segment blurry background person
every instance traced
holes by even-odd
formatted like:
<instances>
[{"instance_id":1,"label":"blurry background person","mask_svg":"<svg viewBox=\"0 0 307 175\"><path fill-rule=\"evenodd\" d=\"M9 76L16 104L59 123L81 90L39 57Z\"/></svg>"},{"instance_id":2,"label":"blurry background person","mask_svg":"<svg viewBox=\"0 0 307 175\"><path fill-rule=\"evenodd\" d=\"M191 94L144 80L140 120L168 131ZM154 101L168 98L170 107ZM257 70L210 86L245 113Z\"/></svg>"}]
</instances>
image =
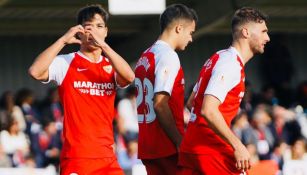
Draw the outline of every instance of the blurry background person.
<instances>
[{"instance_id":1,"label":"blurry background person","mask_svg":"<svg viewBox=\"0 0 307 175\"><path fill-rule=\"evenodd\" d=\"M8 155L9 155L12 160L13 166L21 166L25 163L24 158L27 154L29 154L30 149L29 148L29 141L24 133L19 129L18 122L14 119L13 119L9 121L8 129L1 131L0 136L0 143L1 143L3 147L3 151Z\"/></svg>"},{"instance_id":2,"label":"blurry background person","mask_svg":"<svg viewBox=\"0 0 307 175\"><path fill-rule=\"evenodd\" d=\"M26 124L24 116L22 111L20 107L15 104L15 101L13 93L10 91L5 91L2 95L0 99L0 111L1 115L0 124L0 129L1 129L1 125L3 125L2 127L7 127L8 118L6 117L10 116L14 118L18 123L19 127L21 131L25 131L26 127Z\"/></svg>"}]
</instances>

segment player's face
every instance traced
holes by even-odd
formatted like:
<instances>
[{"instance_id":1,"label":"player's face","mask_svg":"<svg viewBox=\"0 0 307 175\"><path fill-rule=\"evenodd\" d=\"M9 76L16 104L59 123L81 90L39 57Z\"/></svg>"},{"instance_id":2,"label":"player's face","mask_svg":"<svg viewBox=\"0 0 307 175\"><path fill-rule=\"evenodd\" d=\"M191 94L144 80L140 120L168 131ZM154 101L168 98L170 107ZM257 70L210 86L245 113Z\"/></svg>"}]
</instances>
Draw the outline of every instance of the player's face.
<instances>
[{"instance_id":1,"label":"player's face","mask_svg":"<svg viewBox=\"0 0 307 175\"><path fill-rule=\"evenodd\" d=\"M179 34L179 38L178 45L176 49L179 50L185 50L186 46L190 43L192 42L192 34L194 33L196 25L194 20L192 21L185 21L181 24L180 24L182 28L182 29Z\"/></svg>"},{"instance_id":2,"label":"player's face","mask_svg":"<svg viewBox=\"0 0 307 175\"><path fill-rule=\"evenodd\" d=\"M255 54L260 53L260 54L264 52L264 48L266 43L270 41L270 39L268 35L268 29L265 22L264 21L261 23L251 23L250 30L251 34L250 39L250 47L253 53Z\"/></svg>"},{"instance_id":3,"label":"player's face","mask_svg":"<svg viewBox=\"0 0 307 175\"><path fill-rule=\"evenodd\" d=\"M85 31L85 34L80 35L80 38L82 42L82 44L87 46L88 47L93 49L98 48L96 44L95 45L95 41L90 33L86 31L87 29L91 29L93 31L101 38L105 39L106 35L107 37L107 32L108 30L105 23L103 19L99 14L95 14L91 21L86 21L81 25L84 27Z\"/></svg>"}]
</instances>

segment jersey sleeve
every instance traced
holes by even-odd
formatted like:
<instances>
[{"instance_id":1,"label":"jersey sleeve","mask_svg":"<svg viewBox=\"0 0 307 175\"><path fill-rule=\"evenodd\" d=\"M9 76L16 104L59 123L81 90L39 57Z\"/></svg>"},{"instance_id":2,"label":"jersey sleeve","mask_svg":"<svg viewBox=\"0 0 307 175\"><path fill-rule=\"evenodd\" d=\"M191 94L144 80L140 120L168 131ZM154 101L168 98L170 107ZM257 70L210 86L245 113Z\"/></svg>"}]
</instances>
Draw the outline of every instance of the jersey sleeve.
<instances>
[{"instance_id":1,"label":"jersey sleeve","mask_svg":"<svg viewBox=\"0 0 307 175\"><path fill-rule=\"evenodd\" d=\"M44 83L48 83L51 81L57 82L56 83L57 85L61 85L61 84L64 79L69 68L71 62L74 57L74 53L70 53L72 54L63 55L59 55L54 59L49 67L48 72L49 72L48 79L47 81L43 82Z\"/></svg>"},{"instance_id":2,"label":"jersey sleeve","mask_svg":"<svg viewBox=\"0 0 307 175\"><path fill-rule=\"evenodd\" d=\"M220 58L213 69L209 82L204 94L209 94L214 96L220 100L222 104L223 103L226 97L226 96L231 89L240 82L241 73L241 69L242 69L239 63L235 59L227 57L224 58Z\"/></svg>"},{"instance_id":3,"label":"jersey sleeve","mask_svg":"<svg viewBox=\"0 0 307 175\"><path fill-rule=\"evenodd\" d=\"M180 62L177 54L174 52L169 51L169 52L164 53L160 58L156 65L155 74L155 82L154 93L161 92L163 91L168 93L171 94L176 77L180 68Z\"/></svg>"}]
</instances>

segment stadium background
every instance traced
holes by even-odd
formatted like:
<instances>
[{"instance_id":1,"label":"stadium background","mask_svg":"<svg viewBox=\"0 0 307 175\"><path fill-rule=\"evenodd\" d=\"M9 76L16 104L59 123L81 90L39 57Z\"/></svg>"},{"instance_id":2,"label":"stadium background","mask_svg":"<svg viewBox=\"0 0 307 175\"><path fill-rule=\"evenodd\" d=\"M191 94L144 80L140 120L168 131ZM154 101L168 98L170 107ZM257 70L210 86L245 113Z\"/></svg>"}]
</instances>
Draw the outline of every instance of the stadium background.
<instances>
[{"instance_id":1,"label":"stadium background","mask_svg":"<svg viewBox=\"0 0 307 175\"><path fill-rule=\"evenodd\" d=\"M269 21L268 26L271 39L265 50L265 54L253 58L246 66L246 77L254 93L260 94L271 87L279 88L279 103L288 109L297 105L295 95L297 88L302 82L307 80L307 44L307 0L301 0L187 0L166 0L166 6L175 3L183 3L194 9L198 13L199 19L193 42L184 52L178 52L185 73L186 95L188 95L190 88L194 83L203 64L209 56L217 50L229 47L231 40L230 22L232 15L237 8L244 6L251 6L259 9L269 15ZM78 9L87 4L100 4L108 10L108 0L85 1L81 0L55 0L51 1L45 0L0 0L0 94L8 90L15 93L22 88L27 88L33 90L36 101L44 98L48 92L48 87L53 85L44 85L34 80L28 75L27 70L37 55L61 36L71 27L77 24L75 17ZM108 25L109 31L107 42L134 67L136 61L142 52L155 41L159 33L159 14L117 15L111 15ZM68 53L77 49L77 45L64 47L61 53ZM120 91L119 95L124 95L124 91Z\"/></svg>"},{"instance_id":2,"label":"stadium background","mask_svg":"<svg viewBox=\"0 0 307 175\"><path fill-rule=\"evenodd\" d=\"M290 61L293 65L294 69L294 73L290 83L293 88L300 82L306 79L307 71L306 67L307 63L306 41L307 37L307 0L259 0L255 1L237 0L167 0L166 5L173 3L183 3L195 9L199 16L199 21L194 38L194 42L189 46L185 52L179 53L183 67L185 71L187 87L189 87L196 79L201 66L210 55L219 49L228 47L231 41L230 28L230 18L236 8L243 6L252 6L258 8L268 14L270 18L268 25L270 36L279 35L283 37L285 47L287 47L291 55ZM75 16L78 9L86 4L100 3L103 7L108 8L107 0L100 1L64 0L66 1L56 0L51 1L43 0L39 1L33 0L0 0L0 51L1 55L0 74L0 93L7 89L10 89L15 91L21 87L27 87L35 90L40 98L46 92L46 88L39 83L31 79L27 73L27 69L38 54L76 23ZM107 39L111 46L132 64L137 60L142 51L148 47L156 38L159 33L158 15L111 15L109 25L109 35ZM248 63L246 67L248 79L258 92L264 83L266 83L262 76L261 61L266 58L261 59L255 58ZM78 46L72 46L64 49L61 53L67 53ZM275 43L273 37L270 44Z\"/></svg>"}]
</instances>

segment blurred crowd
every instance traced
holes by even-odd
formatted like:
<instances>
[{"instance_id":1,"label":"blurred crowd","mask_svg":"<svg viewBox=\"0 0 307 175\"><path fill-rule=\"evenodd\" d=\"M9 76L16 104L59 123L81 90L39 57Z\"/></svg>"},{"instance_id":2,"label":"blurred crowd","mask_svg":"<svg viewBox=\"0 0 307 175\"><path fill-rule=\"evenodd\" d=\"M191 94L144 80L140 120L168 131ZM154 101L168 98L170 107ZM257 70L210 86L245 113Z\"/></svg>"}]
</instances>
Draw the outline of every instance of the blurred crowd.
<instances>
[{"instance_id":1,"label":"blurred crowd","mask_svg":"<svg viewBox=\"0 0 307 175\"><path fill-rule=\"evenodd\" d=\"M306 143L307 139L307 81L300 84L296 90L290 90L279 93L275 86L267 86L263 87L260 93L254 93L252 85L246 82L246 92L241 104L241 108L236 118L232 123L233 132L238 136L247 147L252 157L251 161L254 166L250 174L259 174L259 170L282 172L292 160L299 161L307 161ZM35 100L35 92L29 89L21 89L15 93L8 91L1 94L0 105L0 167L35 167L39 168L53 165L58 168L60 153L63 141L62 135L63 111L56 88L50 88L47 93L46 97L41 100ZM138 121L136 109L136 98L134 89L132 86L120 91L116 101L116 114L114 117L114 129L115 149L119 163L127 175L132 174L132 168L136 165L141 164L141 160L137 159ZM186 125L190 116L188 110L184 110Z\"/></svg>"}]
</instances>

